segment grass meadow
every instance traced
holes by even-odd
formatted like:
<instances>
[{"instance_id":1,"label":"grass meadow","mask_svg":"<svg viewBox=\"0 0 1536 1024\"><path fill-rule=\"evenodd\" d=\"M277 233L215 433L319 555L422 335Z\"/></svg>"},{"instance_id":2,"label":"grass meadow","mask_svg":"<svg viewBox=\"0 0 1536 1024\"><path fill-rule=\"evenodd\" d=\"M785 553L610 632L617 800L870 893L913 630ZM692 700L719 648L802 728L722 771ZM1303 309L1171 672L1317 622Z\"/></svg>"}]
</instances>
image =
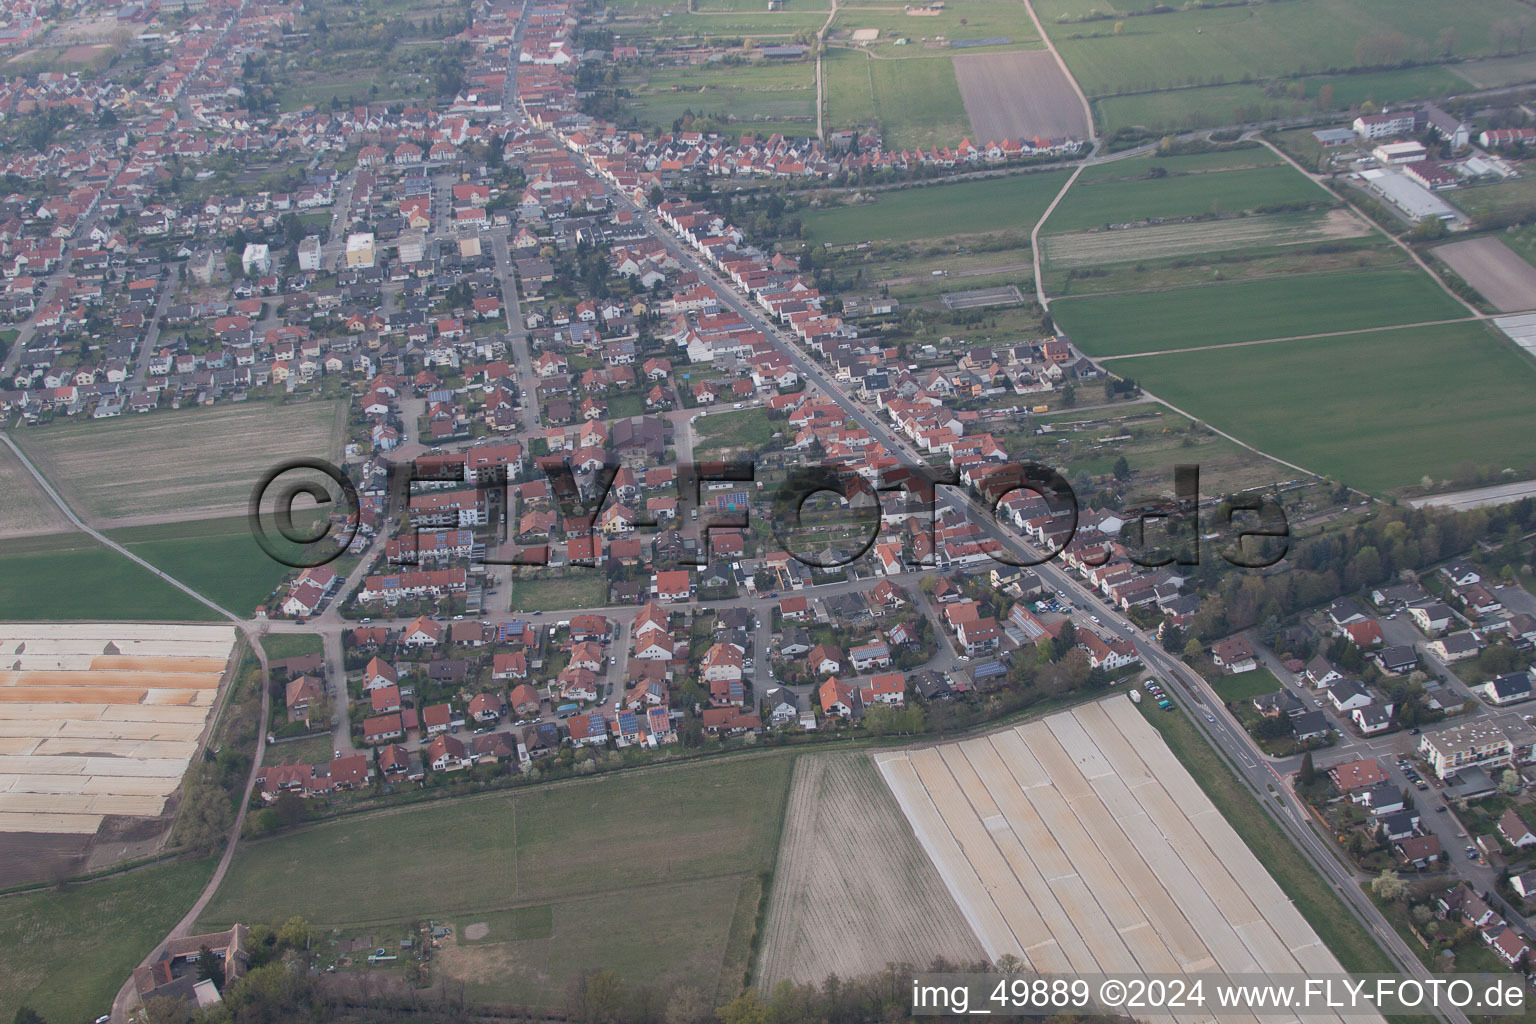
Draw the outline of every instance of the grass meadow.
<instances>
[{"instance_id":1,"label":"grass meadow","mask_svg":"<svg viewBox=\"0 0 1536 1024\"><path fill-rule=\"evenodd\" d=\"M324 929L381 926L427 918L491 925L490 934L445 956L448 967L485 1001L562 1005L569 978L591 966L615 967L631 982L718 978L738 933L748 934L757 911L758 875L773 867L793 756L772 753L628 772L618 776L554 784L518 793L473 797L334 820L283 837L244 845L198 927L219 927L233 921L274 921L299 913Z\"/></svg>"},{"instance_id":2,"label":"grass meadow","mask_svg":"<svg viewBox=\"0 0 1536 1024\"><path fill-rule=\"evenodd\" d=\"M881 60L870 58L860 51L832 47L823 58L823 73L826 77L826 119L829 130L878 123L888 148L930 147L958 143L969 131L969 123L949 52L940 55Z\"/></svg>"},{"instance_id":3,"label":"grass meadow","mask_svg":"<svg viewBox=\"0 0 1536 1024\"><path fill-rule=\"evenodd\" d=\"M801 133L814 132L815 102L814 64L808 61L723 67L661 68L651 72L645 85L634 90L630 107L641 120L667 127L689 110L697 115L723 113L741 122L802 119Z\"/></svg>"},{"instance_id":4,"label":"grass meadow","mask_svg":"<svg viewBox=\"0 0 1536 1024\"><path fill-rule=\"evenodd\" d=\"M103 880L12 895L0 900L0 987L0 1020L11 1021L21 1005L27 1005L52 1022L88 1021L108 1011L123 980L182 917L213 873L214 859L170 863L137 869Z\"/></svg>"}]
</instances>

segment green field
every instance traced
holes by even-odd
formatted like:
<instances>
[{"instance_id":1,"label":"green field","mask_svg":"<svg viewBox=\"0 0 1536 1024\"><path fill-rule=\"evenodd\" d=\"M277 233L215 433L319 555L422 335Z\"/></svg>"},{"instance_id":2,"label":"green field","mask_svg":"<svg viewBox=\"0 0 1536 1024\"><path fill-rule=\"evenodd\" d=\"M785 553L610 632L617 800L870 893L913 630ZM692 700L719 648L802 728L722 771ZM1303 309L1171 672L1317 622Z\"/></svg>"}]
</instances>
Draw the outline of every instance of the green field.
<instances>
[{"instance_id":1,"label":"green field","mask_svg":"<svg viewBox=\"0 0 1536 1024\"><path fill-rule=\"evenodd\" d=\"M252 537L244 516L114 530L108 535L134 553L229 610L247 616L267 600L291 568L267 555ZM280 545L297 556L301 549L275 538Z\"/></svg>"},{"instance_id":2,"label":"green field","mask_svg":"<svg viewBox=\"0 0 1536 1024\"><path fill-rule=\"evenodd\" d=\"M802 218L813 240L831 245L873 240L900 242L1006 230L1028 233L1068 177L1067 172L1054 171L877 193L872 203L808 213Z\"/></svg>"},{"instance_id":3,"label":"green field","mask_svg":"<svg viewBox=\"0 0 1536 1024\"><path fill-rule=\"evenodd\" d=\"M1454 57L1495 53L1501 41L1513 52L1515 22L1526 8L1515 0L1475 0L1450 6L1419 0L1296 0L1247 6L1175 10L1116 22L1110 19L1061 25L1058 17L1083 14L1079 0L1045 0L1036 7L1060 53L1085 91L1092 96L1154 91L1193 85L1215 85L1293 75L1315 75L1358 67L1395 65L1408 58L1432 57L1445 51L1447 42Z\"/></svg>"},{"instance_id":4,"label":"green field","mask_svg":"<svg viewBox=\"0 0 1536 1024\"><path fill-rule=\"evenodd\" d=\"M1094 102L1107 135L1125 127L1142 127L1154 130L1189 129L1310 115L1323 109L1345 112L1368 100L1379 105L1410 99L1435 98L1466 90L1466 82L1445 67L1420 67L1378 72L1316 76L1292 80L1277 88L1258 83L1237 83L1105 97Z\"/></svg>"},{"instance_id":5,"label":"green field","mask_svg":"<svg viewBox=\"0 0 1536 1024\"><path fill-rule=\"evenodd\" d=\"M1286 164L1230 170L1183 173L1170 168L1167 177L1076 182L1046 222L1048 231L1056 233L1145 220L1240 212L1280 204L1314 203L1331 205L1335 200L1323 189ZM1271 164L1272 154L1262 150L1251 159ZM1096 169L1119 167L1109 163Z\"/></svg>"},{"instance_id":6,"label":"green field","mask_svg":"<svg viewBox=\"0 0 1536 1024\"><path fill-rule=\"evenodd\" d=\"M214 859L146 867L100 881L18 894L0 900L0 1020L11 1021L20 1005L28 1005L52 1022L88 1021L109 1010L117 990L130 973L182 917L213 873Z\"/></svg>"},{"instance_id":7,"label":"green field","mask_svg":"<svg viewBox=\"0 0 1536 1024\"><path fill-rule=\"evenodd\" d=\"M0 556L0 621L106 620L111 621L220 621L218 614L116 552L79 533L6 540L4 554Z\"/></svg>"},{"instance_id":8,"label":"green field","mask_svg":"<svg viewBox=\"0 0 1536 1024\"><path fill-rule=\"evenodd\" d=\"M765 121L804 120L800 133L814 133L815 101L814 64L808 61L655 69L644 86L634 90L630 106L640 120L668 128L689 109L696 115L724 114L737 121Z\"/></svg>"},{"instance_id":9,"label":"green field","mask_svg":"<svg viewBox=\"0 0 1536 1024\"><path fill-rule=\"evenodd\" d=\"M262 639L262 646L270 660L280 660L288 658L323 653L323 639L319 634L309 633L282 633L265 635Z\"/></svg>"},{"instance_id":10,"label":"green field","mask_svg":"<svg viewBox=\"0 0 1536 1024\"><path fill-rule=\"evenodd\" d=\"M1403 269L1278 277L1152 292L1058 299L1050 308L1056 321L1087 354L1099 356L1152 352L1458 318L1469 314L1420 271ZM1116 370L1140 375L1143 365L1139 360L1133 370Z\"/></svg>"},{"instance_id":11,"label":"green field","mask_svg":"<svg viewBox=\"0 0 1536 1024\"><path fill-rule=\"evenodd\" d=\"M464 944L443 962L488 1001L561 1005L568 980L587 967L615 967L631 982L690 982L712 994L732 935L755 917L758 874L771 868L777 847L792 756L767 754L631 772L614 777L545 786L519 793L458 800L328 822L285 837L244 845L198 928L303 915L323 928L389 925L426 917L492 926L485 940Z\"/></svg>"},{"instance_id":12,"label":"green field","mask_svg":"<svg viewBox=\"0 0 1536 1024\"><path fill-rule=\"evenodd\" d=\"M956 79L950 55L883 60L870 58L862 52L832 47L823 60L823 73L826 78L826 117L828 129L844 129L878 123L887 148L929 147L957 143L969 133L969 123Z\"/></svg>"},{"instance_id":13,"label":"green field","mask_svg":"<svg viewBox=\"0 0 1536 1024\"><path fill-rule=\"evenodd\" d=\"M1536 409L1530 401L1536 373L1529 359L1482 323L1464 323L1134 359L1114 364L1160 398L1262 450L1355 487L1378 493L1420 483L1425 476L1435 481L1451 479L1469 461L1523 472L1536 467Z\"/></svg>"}]
</instances>

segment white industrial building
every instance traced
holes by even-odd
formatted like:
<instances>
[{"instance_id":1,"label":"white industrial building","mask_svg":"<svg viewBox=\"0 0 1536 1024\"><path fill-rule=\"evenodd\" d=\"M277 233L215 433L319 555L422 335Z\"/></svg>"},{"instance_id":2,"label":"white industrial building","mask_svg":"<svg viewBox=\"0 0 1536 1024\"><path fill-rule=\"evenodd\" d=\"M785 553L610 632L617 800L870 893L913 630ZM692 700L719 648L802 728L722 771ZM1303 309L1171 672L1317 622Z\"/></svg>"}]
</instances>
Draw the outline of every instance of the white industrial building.
<instances>
[{"instance_id":1,"label":"white industrial building","mask_svg":"<svg viewBox=\"0 0 1536 1024\"><path fill-rule=\"evenodd\" d=\"M1418 142L1397 142L1379 145L1372 150L1372 155L1381 166L1397 166L1424 161L1427 156L1426 146Z\"/></svg>"},{"instance_id":2,"label":"white industrial building","mask_svg":"<svg viewBox=\"0 0 1536 1024\"><path fill-rule=\"evenodd\" d=\"M1399 209L1414 223L1432 215L1446 221L1456 221L1460 216L1453 207L1424 187L1410 180L1396 169L1376 168L1360 172L1360 176L1370 188Z\"/></svg>"},{"instance_id":3,"label":"white industrial building","mask_svg":"<svg viewBox=\"0 0 1536 1024\"><path fill-rule=\"evenodd\" d=\"M350 234L347 239L345 248L346 266L350 268L367 267L375 266L375 238L373 233L367 232Z\"/></svg>"}]
</instances>

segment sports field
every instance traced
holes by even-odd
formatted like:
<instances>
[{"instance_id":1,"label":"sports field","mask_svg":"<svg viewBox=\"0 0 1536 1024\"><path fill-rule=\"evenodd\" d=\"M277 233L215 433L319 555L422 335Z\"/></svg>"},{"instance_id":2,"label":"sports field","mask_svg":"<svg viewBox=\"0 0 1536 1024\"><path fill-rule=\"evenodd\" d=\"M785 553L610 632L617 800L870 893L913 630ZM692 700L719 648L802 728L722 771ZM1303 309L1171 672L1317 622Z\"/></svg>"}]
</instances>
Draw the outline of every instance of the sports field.
<instances>
[{"instance_id":1,"label":"sports field","mask_svg":"<svg viewBox=\"0 0 1536 1024\"><path fill-rule=\"evenodd\" d=\"M476 797L328 822L294 834L242 846L228 875L197 927L202 929L302 915L323 928L386 925L428 917L466 925L491 922L487 915L534 906L551 906L552 927L547 938L518 938L491 930L473 961L461 961L462 975L485 1000L562 1006L568 981L588 967L619 966L630 982L697 984L710 995L725 966L731 935L756 917L759 873L772 868L793 757L774 753L626 773L620 776L556 784L509 795ZM627 911L633 898L645 901L645 913Z\"/></svg>"},{"instance_id":2,"label":"sports field","mask_svg":"<svg viewBox=\"0 0 1536 1024\"><path fill-rule=\"evenodd\" d=\"M1104 356L1188 349L1203 346L1463 318L1470 314L1417 269L1363 271L1313 276L1297 275L1152 292L1057 299L1050 308L1057 322L1088 355Z\"/></svg>"},{"instance_id":3,"label":"sports field","mask_svg":"<svg viewBox=\"0 0 1536 1024\"><path fill-rule=\"evenodd\" d=\"M1340 973L1336 959L1138 711L1122 695L982 738L875 756L883 776L992 960L1011 953L1036 971L1055 973L1133 972ZM1314 1012L1308 1019L1337 1020Z\"/></svg>"},{"instance_id":4,"label":"sports field","mask_svg":"<svg viewBox=\"0 0 1536 1024\"><path fill-rule=\"evenodd\" d=\"M1476 464L1524 471L1536 463L1536 409L1528 399L1536 382L1536 366L1486 325L1472 322L1131 359L1113 362L1116 371L1133 376L1153 394L1267 452L1374 494L1420 483L1425 477L1437 482L1453 478L1475 452Z\"/></svg>"},{"instance_id":5,"label":"sports field","mask_svg":"<svg viewBox=\"0 0 1536 1024\"><path fill-rule=\"evenodd\" d=\"M805 214L803 221L816 242L843 244L865 240L900 241L999 231L1028 232L1067 179L1067 172L1052 171L1009 176L1002 178L874 193L874 202Z\"/></svg>"},{"instance_id":6,"label":"sports field","mask_svg":"<svg viewBox=\"0 0 1536 1024\"><path fill-rule=\"evenodd\" d=\"M111 420L58 423L18 432L13 438L83 519L127 524L136 521L203 518L244 513L252 488L265 472L282 461L302 457L336 460L340 453L345 406L342 402L319 401L289 405L261 402L163 412Z\"/></svg>"},{"instance_id":7,"label":"sports field","mask_svg":"<svg viewBox=\"0 0 1536 1024\"><path fill-rule=\"evenodd\" d=\"M79 532L8 540L0 557L0 621L149 620L205 621L218 618L218 614L133 562Z\"/></svg>"},{"instance_id":8,"label":"sports field","mask_svg":"<svg viewBox=\"0 0 1536 1024\"><path fill-rule=\"evenodd\" d=\"M141 868L108 879L58 889L52 888L0 898L0 995L0 1020L11 1021L19 1007L25 1004L53 1022L89 1021L110 1010L113 998L125 978L183 916L213 872L214 858Z\"/></svg>"}]
</instances>

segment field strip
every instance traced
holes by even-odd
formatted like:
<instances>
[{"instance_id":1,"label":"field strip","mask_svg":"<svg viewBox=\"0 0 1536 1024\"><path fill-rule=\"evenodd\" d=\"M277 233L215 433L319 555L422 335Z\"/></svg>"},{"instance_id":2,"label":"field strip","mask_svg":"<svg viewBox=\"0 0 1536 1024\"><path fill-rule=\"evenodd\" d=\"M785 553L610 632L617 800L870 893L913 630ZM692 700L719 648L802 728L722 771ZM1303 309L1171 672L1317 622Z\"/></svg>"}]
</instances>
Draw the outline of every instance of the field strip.
<instances>
[{"instance_id":1,"label":"field strip","mask_svg":"<svg viewBox=\"0 0 1536 1024\"><path fill-rule=\"evenodd\" d=\"M1386 332L1404 329L1439 326L1493 319L1493 314L1479 314L1469 317L1404 324L1397 324L1273 338L1195 346L1183 349L1169 349L1093 357L1096 362L1102 362L1215 350L1240 348L1252 346Z\"/></svg>"},{"instance_id":2,"label":"field strip","mask_svg":"<svg viewBox=\"0 0 1536 1024\"><path fill-rule=\"evenodd\" d=\"M1028 949L1037 970L1050 971L1042 952L1054 948L1072 972L1283 974L1343 973L1342 967L1143 716L1122 694L982 737L876 756L881 772L963 912L975 920L986 917L1006 930L1007 937ZM1235 1018L1255 1022L1296 1021L1296 1014L1280 1011ZM1337 1015L1308 1013L1307 1021L1339 1022ZM1209 1019L1198 1012L1179 1021Z\"/></svg>"},{"instance_id":3,"label":"field strip","mask_svg":"<svg viewBox=\"0 0 1536 1024\"><path fill-rule=\"evenodd\" d=\"M961 851L956 839L945 826L931 798L918 779L909 758L905 754L877 755L877 766L901 809L915 829L919 842L952 893L956 894L961 910L991 961L1008 954L1020 957L1035 970L1041 970L1014 938L987 890Z\"/></svg>"},{"instance_id":4,"label":"field strip","mask_svg":"<svg viewBox=\"0 0 1536 1024\"><path fill-rule=\"evenodd\" d=\"M1307 214L1271 214L1196 221L1112 230L1080 231L1048 236L1044 241L1046 259L1053 269L1072 269L1077 267L1235 251L1260 246L1291 247L1332 240L1361 237L1371 233L1371 227L1346 210L1331 210Z\"/></svg>"}]
</instances>

